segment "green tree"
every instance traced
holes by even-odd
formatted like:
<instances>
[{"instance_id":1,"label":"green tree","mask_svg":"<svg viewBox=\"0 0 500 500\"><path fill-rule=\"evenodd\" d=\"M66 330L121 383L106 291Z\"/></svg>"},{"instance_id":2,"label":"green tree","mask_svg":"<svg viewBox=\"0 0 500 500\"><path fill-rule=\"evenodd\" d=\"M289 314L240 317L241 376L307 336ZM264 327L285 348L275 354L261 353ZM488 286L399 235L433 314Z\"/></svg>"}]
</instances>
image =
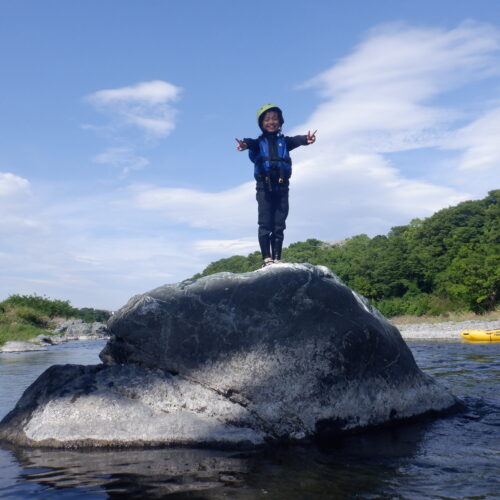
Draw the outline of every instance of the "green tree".
<instances>
[{"instance_id":1,"label":"green tree","mask_svg":"<svg viewBox=\"0 0 500 500\"><path fill-rule=\"evenodd\" d=\"M500 190L493 190L483 200L467 201L439 211L427 219L414 219L407 225L394 227L387 235L379 235L371 238L365 234L355 236L337 244L326 243L312 238L305 241L293 243L283 250L283 259L289 262L306 262L329 267L349 286L373 301L384 314L438 314L449 310L468 309L479 312L491 309L497 306L499 300L500 232ZM261 264L260 252L255 252L246 257L234 256L211 263L198 277L223 271L245 272L257 269Z\"/></svg>"},{"instance_id":2,"label":"green tree","mask_svg":"<svg viewBox=\"0 0 500 500\"><path fill-rule=\"evenodd\" d=\"M437 287L439 292L462 304L467 308L475 312L482 312L492 309L498 301L500 284L500 263L499 254L490 247L476 247L472 245L468 245L461 248L461 249L451 263L437 278Z\"/></svg>"}]
</instances>

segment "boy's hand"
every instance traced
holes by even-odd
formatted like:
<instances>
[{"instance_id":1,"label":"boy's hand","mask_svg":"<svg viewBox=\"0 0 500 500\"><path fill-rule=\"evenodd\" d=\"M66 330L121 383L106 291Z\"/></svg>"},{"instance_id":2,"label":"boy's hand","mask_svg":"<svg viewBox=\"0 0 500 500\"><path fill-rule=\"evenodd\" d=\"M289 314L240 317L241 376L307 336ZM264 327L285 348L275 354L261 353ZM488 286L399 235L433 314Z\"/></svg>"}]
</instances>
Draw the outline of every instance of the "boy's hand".
<instances>
[{"instance_id":1,"label":"boy's hand","mask_svg":"<svg viewBox=\"0 0 500 500\"><path fill-rule=\"evenodd\" d=\"M236 142L237 140L238 145L236 149L239 151L243 151L247 149L248 149L248 145L242 140L235 138Z\"/></svg>"},{"instance_id":2,"label":"boy's hand","mask_svg":"<svg viewBox=\"0 0 500 500\"><path fill-rule=\"evenodd\" d=\"M315 130L311 135L311 133L309 130L306 139L308 145L311 144L313 144L316 140L315 133L316 135L317 130Z\"/></svg>"}]
</instances>

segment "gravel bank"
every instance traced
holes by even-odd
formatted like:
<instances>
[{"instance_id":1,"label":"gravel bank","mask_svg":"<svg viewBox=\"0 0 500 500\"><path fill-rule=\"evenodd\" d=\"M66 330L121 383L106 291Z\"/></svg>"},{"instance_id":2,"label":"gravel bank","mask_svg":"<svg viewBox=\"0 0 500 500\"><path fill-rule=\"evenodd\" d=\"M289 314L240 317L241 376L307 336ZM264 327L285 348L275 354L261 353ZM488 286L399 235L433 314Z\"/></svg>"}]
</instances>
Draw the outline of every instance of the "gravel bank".
<instances>
[{"instance_id":1,"label":"gravel bank","mask_svg":"<svg viewBox=\"0 0 500 500\"><path fill-rule=\"evenodd\" d=\"M468 329L486 329L484 330L500 329L500 320L484 321L477 321L474 320L470 321L454 322L424 323L395 325L401 333L402 337L406 340L419 340L423 339L430 340L453 340L460 341L464 340L459 335L461 331Z\"/></svg>"}]
</instances>

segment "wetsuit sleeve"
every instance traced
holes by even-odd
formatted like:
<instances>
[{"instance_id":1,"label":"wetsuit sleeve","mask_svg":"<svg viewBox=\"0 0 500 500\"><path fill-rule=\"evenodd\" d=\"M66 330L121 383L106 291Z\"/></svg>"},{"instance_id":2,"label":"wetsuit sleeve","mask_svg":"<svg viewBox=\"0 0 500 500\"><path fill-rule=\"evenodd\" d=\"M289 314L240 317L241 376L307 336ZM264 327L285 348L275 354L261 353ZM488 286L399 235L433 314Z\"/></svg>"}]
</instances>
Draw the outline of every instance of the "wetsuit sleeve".
<instances>
[{"instance_id":1,"label":"wetsuit sleeve","mask_svg":"<svg viewBox=\"0 0 500 500\"><path fill-rule=\"evenodd\" d=\"M295 136L291 137L287 136L285 138L287 146L288 151L290 151L300 146L307 145L307 135L297 135L299 136Z\"/></svg>"},{"instance_id":2,"label":"wetsuit sleeve","mask_svg":"<svg viewBox=\"0 0 500 500\"><path fill-rule=\"evenodd\" d=\"M251 150L257 152L259 151L259 141L255 139L249 138L244 138L243 140L247 145L249 150Z\"/></svg>"}]
</instances>

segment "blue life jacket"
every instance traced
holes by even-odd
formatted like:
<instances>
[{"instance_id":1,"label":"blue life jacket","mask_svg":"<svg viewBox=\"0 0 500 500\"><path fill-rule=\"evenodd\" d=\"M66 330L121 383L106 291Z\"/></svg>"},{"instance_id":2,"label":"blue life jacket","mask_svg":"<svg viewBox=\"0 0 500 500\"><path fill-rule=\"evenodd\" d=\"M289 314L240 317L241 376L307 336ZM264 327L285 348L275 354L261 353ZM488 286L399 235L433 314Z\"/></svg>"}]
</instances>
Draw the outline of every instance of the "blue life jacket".
<instances>
[{"instance_id":1,"label":"blue life jacket","mask_svg":"<svg viewBox=\"0 0 500 500\"><path fill-rule=\"evenodd\" d=\"M249 158L254 164L254 175L256 179L263 178L269 178L271 172L275 171L278 175L277 176L281 182L286 179L290 178L292 171L292 162L287 147L285 138L283 134L276 135L277 157L270 157L269 139L263 135L258 138L259 142L259 153L249 150Z\"/></svg>"}]
</instances>

